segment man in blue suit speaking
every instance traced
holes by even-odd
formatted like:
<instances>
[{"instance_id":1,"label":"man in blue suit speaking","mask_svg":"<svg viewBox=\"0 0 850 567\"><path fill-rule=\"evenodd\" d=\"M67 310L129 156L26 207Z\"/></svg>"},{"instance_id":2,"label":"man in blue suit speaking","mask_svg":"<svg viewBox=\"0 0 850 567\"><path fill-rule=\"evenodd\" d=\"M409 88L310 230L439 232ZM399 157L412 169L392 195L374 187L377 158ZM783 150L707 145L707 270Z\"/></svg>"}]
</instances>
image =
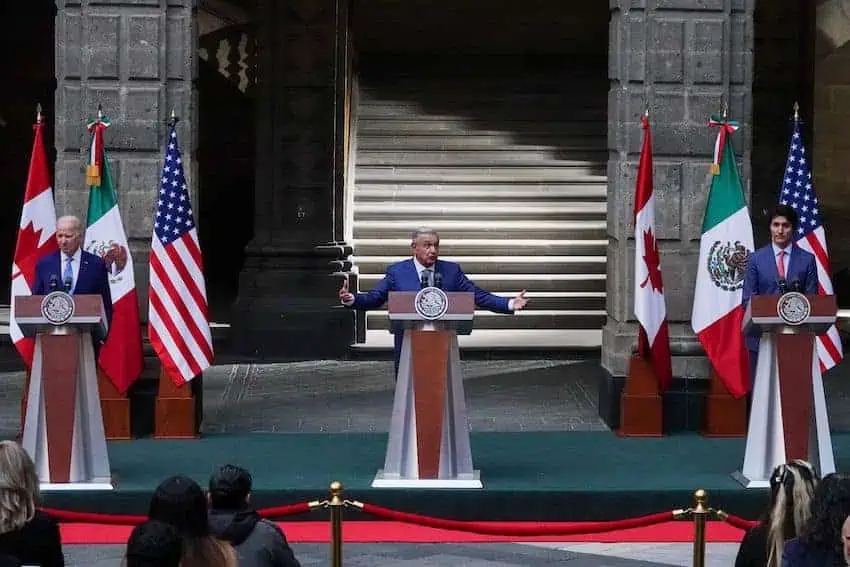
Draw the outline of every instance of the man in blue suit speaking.
<instances>
[{"instance_id":1,"label":"man in blue suit speaking","mask_svg":"<svg viewBox=\"0 0 850 567\"><path fill-rule=\"evenodd\" d=\"M476 307L495 312L509 314L524 308L528 302L525 289L513 298L499 297L478 287L468 279L458 264L438 259L439 253L439 235L435 230L427 228L419 228L411 234L411 249L413 257L390 265L387 269L384 277L370 292L354 294L349 291L347 279L339 291L339 297L343 305L360 310L376 309L386 303L390 291L416 291L423 287L423 283L439 287L448 292L474 292ZM403 339L402 333L395 333L395 357L397 366Z\"/></svg>"},{"instance_id":2,"label":"man in blue suit speaking","mask_svg":"<svg viewBox=\"0 0 850 567\"><path fill-rule=\"evenodd\" d=\"M82 237L82 226L80 220L73 216L62 216L57 221L55 236L60 250L43 257L37 262L33 295L43 295L54 291L61 290L73 295L98 294L102 296L108 324L111 324L112 303L107 270L103 260L98 256L81 249Z\"/></svg>"},{"instance_id":3,"label":"man in blue suit speaking","mask_svg":"<svg viewBox=\"0 0 850 567\"><path fill-rule=\"evenodd\" d=\"M753 295L776 295L789 291L799 291L807 295L818 293L818 280L815 256L793 243L793 235L798 226L798 215L792 207L780 203L771 210L769 225L772 243L758 249L750 256L742 290L742 303L746 306ZM750 356L751 380L755 375L760 336L757 330L747 336L746 341Z\"/></svg>"}]
</instances>

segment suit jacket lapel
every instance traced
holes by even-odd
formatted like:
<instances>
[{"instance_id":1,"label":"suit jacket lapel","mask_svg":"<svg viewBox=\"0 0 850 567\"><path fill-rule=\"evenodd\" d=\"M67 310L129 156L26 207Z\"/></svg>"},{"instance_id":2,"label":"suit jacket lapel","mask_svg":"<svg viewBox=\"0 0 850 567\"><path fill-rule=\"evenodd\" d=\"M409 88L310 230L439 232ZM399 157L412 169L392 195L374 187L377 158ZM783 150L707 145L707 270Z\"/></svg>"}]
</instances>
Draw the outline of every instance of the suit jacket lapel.
<instances>
[{"instance_id":1,"label":"suit jacket lapel","mask_svg":"<svg viewBox=\"0 0 850 567\"><path fill-rule=\"evenodd\" d=\"M80 265L77 277L72 290L74 293L79 286L80 282L83 281L84 273L86 273L88 269L88 260L85 256L81 254L80 261Z\"/></svg>"},{"instance_id":2,"label":"suit jacket lapel","mask_svg":"<svg viewBox=\"0 0 850 567\"><path fill-rule=\"evenodd\" d=\"M788 263L786 267L786 271L785 278L789 285L794 278L794 266L798 257L797 248L793 243L789 247L788 259Z\"/></svg>"}]
</instances>

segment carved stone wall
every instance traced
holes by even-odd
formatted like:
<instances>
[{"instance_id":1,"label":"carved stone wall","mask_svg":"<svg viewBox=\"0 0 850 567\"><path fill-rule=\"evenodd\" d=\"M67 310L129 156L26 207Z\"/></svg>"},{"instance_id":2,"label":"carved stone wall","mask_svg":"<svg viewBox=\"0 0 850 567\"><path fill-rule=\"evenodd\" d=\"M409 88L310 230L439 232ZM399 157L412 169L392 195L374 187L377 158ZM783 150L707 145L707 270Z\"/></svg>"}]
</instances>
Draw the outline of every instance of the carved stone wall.
<instances>
[{"instance_id":1,"label":"carved stone wall","mask_svg":"<svg viewBox=\"0 0 850 567\"><path fill-rule=\"evenodd\" d=\"M600 384L600 415L613 426L617 424L619 392L637 336L633 312L633 204L636 169L642 137L639 116L649 106L653 130L657 230L674 358L673 371L677 379L665 402L665 419L672 428L691 422L698 399L688 394L695 380L708 376L708 366L690 326L701 227L708 184L707 174L716 131L707 127L708 117L728 103L730 117L740 122L741 128L732 139L746 180L750 178L753 60L753 1L742 0L611 0L609 67L609 182L607 305L608 319L603 331L602 365L611 375Z\"/></svg>"},{"instance_id":2,"label":"carved stone wall","mask_svg":"<svg viewBox=\"0 0 850 567\"><path fill-rule=\"evenodd\" d=\"M112 123L105 136L114 176L122 218L134 258L136 284L144 319L147 311L148 254L152 228L153 207L163 155L167 119L173 109L181 119L178 130L184 162L191 164L187 171L193 202L197 203L197 188L193 154L195 143L195 105L193 86L196 70L195 0L57 0L55 61L57 85L55 96L57 161L54 187L58 214L76 214L85 220L88 198L83 168L88 154L89 135L86 130L86 121L95 115L99 103Z\"/></svg>"}]
</instances>

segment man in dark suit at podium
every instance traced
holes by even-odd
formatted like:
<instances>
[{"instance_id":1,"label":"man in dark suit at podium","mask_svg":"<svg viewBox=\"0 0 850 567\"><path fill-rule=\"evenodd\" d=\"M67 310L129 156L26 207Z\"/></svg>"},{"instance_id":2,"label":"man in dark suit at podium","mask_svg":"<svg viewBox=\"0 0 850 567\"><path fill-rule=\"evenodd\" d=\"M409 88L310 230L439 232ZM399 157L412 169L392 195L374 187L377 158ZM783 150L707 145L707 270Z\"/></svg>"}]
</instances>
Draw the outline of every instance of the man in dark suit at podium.
<instances>
[{"instance_id":1,"label":"man in dark suit at podium","mask_svg":"<svg viewBox=\"0 0 850 567\"><path fill-rule=\"evenodd\" d=\"M44 295L61 289L72 295L99 294L103 300L107 321L111 325L112 304L108 274L105 264L99 256L82 250L81 245L83 236L81 221L75 216L62 216L57 221L55 236L60 250L43 257L37 262L35 281L32 291L33 295Z\"/></svg>"},{"instance_id":2,"label":"man in dark suit at podium","mask_svg":"<svg viewBox=\"0 0 850 567\"><path fill-rule=\"evenodd\" d=\"M470 281L457 263L439 260L439 235L435 230L427 228L419 228L411 234L411 244L412 258L397 262L388 266L384 277L370 292L354 294L349 291L347 279L339 290L339 297L342 303L348 307L360 310L376 309L386 303L390 291L417 291L423 287L432 286L438 287L448 292L474 292L476 307L499 313L510 314L522 309L527 305L526 291L522 290L513 298L500 297L478 287ZM403 339L403 333L395 333L395 360L398 365Z\"/></svg>"},{"instance_id":3,"label":"man in dark suit at podium","mask_svg":"<svg viewBox=\"0 0 850 567\"><path fill-rule=\"evenodd\" d=\"M771 210L769 224L772 243L757 250L750 256L742 290L742 302L746 306L753 295L776 295L789 291L798 291L808 295L818 293L818 280L815 256L793 243L793 235L798 226L798 215L792 207L780 203ZM745 338L750 357L750 376L754 380L758 355L760 335L757 329Z\"/></svg>"}]
</instances>

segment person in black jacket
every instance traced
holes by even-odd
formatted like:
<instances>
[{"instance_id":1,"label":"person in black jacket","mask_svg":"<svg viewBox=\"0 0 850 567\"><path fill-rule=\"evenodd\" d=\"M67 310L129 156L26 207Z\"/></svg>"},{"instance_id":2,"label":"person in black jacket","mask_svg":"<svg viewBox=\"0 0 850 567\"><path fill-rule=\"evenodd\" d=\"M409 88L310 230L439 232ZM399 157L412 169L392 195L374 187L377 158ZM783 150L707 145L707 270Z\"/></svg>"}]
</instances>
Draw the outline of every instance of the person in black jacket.
<instances>
[{"instance_id":1,"label":"person in black jacket","mask_svg":"<svg viewBox=\"0 0 850 567\"><path fill-rule=\"evenodd\" d=\"M210 508L209 520L211 532L234 546L238 555L240 567L301 567L288 543L282 530L275 524L261 518L254 509L250 507L250 495L252 487L252 477L248 471L240 467L232 465L224 465L210 477L208 497Z\"/></svg>"},{"instance_id":2,"label":"person in black jacket","mask_svg":"<svg viewBox=\"0 0 850 567\"><path fill-rule=\"evenodd\" d=\"M748 530L741 542L734 567L780 567L784 545L790 539L798 536L810 516L810 506L819 477L808 462L800 460L793 460L774 469L770 479L770 499L767 511L756 526Z\"/></svg>"},{"instance_id":3,"label":"person in black jacket","mask_svg":"<svg viewBox=\"0 0 850 567\"><path fill-rule=\"evenodd\" d=\"M39 483L32 459L20 445L13 441L0 441L0 553L17 558L21 564L45 567L64 567L64 558L58 524L55 520L35 509L39 494Z\"/></svg>"},{"instance_id":4,"label":"person in black jacket","mask_svg":"<svg viewBox=\"0 0 850 567\"><path fill-rule=\"evenodd\" d=\"M128 542L123 567L180 567L183 549L181 537L177 529L170 525L156 520L149 520L135 527L131 533Z\"/></svg>"},{"instance_id":5,"label":"person in black jacket","mask_svg":"<svg viewBox=\"0 0 850 567\"><path fill-rule=\"evenodd\" d=\"M815 492L811 507L811 517L804 527L800 536L790 540L785 547L781 567L845 567L845 560L841 534L843 525L850 513L850 475L833 473L824 477Z\"/></svg>"}]
</instances>

